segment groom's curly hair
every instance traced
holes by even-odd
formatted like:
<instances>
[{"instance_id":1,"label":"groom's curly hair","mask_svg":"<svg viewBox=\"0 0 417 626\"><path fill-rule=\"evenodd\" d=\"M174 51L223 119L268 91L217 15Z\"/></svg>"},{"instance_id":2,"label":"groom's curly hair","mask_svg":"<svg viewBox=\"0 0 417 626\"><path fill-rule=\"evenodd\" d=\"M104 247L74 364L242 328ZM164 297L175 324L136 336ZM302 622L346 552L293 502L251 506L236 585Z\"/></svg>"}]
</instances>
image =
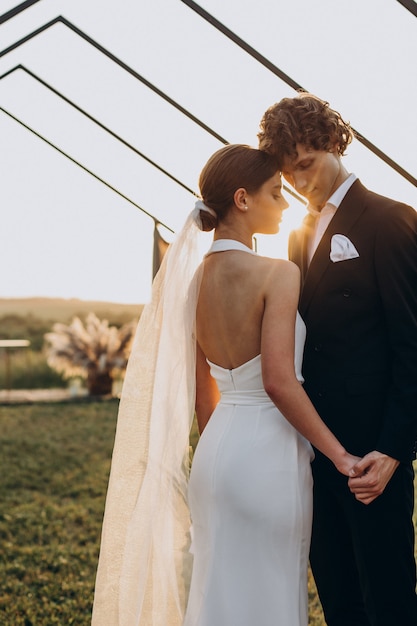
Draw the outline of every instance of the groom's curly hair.
<instances>
[{"instance_id":1,"label":"groom's curly hair","mask_svg":"<svg viewBox=\"0 0 417 626\"><path fill-rule=\"evenodd\" d=\"M349 123L345 121L338 112L330 108L328 103L310 93L300 92L295 98L285 98L270 107L265 113L260 123L260 130L258 134L259 148L273 155L281 168L285 157L297 158L296 143L318 150L328 150L336 146L339 155L343 155L354 135Z\"/></svg>"}]
</instances>

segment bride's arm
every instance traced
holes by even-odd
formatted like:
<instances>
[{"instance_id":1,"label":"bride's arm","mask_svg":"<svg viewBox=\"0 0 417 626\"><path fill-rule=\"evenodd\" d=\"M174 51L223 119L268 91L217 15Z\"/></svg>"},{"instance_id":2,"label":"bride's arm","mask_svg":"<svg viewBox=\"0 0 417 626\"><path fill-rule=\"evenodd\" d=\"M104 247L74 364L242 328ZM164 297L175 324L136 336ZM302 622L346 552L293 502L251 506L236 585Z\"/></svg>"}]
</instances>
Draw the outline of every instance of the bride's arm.
<instances>
[{"instance_id":1,"label":"bride's arm","mask_svg":"<svg viewBox=\"0 0 417 626\"><path fill-rule=\"evenodd\" d=\"M213 411L219 400L220 396L217 385L210 373L210 369L205 356L197 342L196 359L196 404L195 404L198 426L200 435L201 435Z\"/></svg>"},{"instance_id":2,"label":"bride's arm","mask_svg":"<svg viewBox=\"0 0 417 626\"><path fill-rule=\"evenodd\" d=\"M300 277L298 268L292 263L278 260L265 289L265 306L262 324L261 351L263 380L266 391L277 407L293 426L320 451L330 459L341 473L347 475L358 458L349 454L321 419L296 376L294 362L295 336L295 322L299 297Z\"/></svg>"}]
</instances>

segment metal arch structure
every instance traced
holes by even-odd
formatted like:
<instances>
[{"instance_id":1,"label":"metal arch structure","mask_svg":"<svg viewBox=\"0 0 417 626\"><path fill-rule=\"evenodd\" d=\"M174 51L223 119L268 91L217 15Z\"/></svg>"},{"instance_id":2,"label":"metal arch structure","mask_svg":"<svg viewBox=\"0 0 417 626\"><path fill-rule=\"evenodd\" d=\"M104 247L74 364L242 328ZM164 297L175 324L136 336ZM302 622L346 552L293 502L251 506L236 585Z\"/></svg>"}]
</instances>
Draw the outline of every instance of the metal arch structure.
<instances>
[{"instance_id":1,"label":"metal arch structure","mask_svg":"<svg viewBox=\"0 0 417 626\"><path fill-rule=\"evenodd\" d=\"M64 17L58 16L0 52L0 58L37 36L57 23L61 23L131 75L203 129L225 145L229 142L182 106L96 41ZM304 88L212 16L192 0L180 0L197 13L278 77L296 90L305 90ZM195 196L195 192L110 129L102 124L91 115L22 65L18 65L2 75L0 79L4 79L13 72L20 69L25 72L67 103L148 162ZM107 182L99 177L91 171L6 110L1 107L1 110L86 171L114 191L166 228L172 230ZM362 134L355 130L356 136L364 145L415 186L417 186L417 180L410 174L365 138ZM0 16L1 24L41 0L27 0L4 14ZM285 190L305 205L305 200L284 185Z\"/></svg>"},{"instance_id":2,"label":"metal arch structure","mask_svg":"<svg viewBox=\"0 0 417 626\"><path fill-rule=\"evenodd\" d=\"M203 129L221 142L226 145L228 141L150 82L104 47L64 17L58 16L52 20L0 52L0 58L9 52L15 49L55 24L60 22L125 70ZM302 91L308 91L289 76L204 9L193 0L180 0L186 5L232 41L275 75L295 90ZM367 148L413 185L417 187L417 179L366 138L360 131L352 128L358 140ZM28 8L40 0L27 0L0 17L3 21ZM413 0L397 0L402 4L415 12L417 5ZM303 199L284 185L285 190L304 204Z\"/></svg>"},{"instance_id":3,"label":"metal arch structure","mask_svg":"<svg viewBox=\"0 0 417 626\"><path fill-rule=\"evenodd\" d=\"M163 226L173 233L172 229L131 199L98 175L60 148L55 144L7 110L0 106L0 111L19 124L27 130L64 156L91 176L141 211L149 217L153 219L154 222Z\"/></svg>"},{"instance_id":4,"label":"metal arch structure","mask_svg":"<svg viewBox=\"0 0 417 626\"><path fill-rule=\"evenodd\" d=\"M222 143L227 145L228 141L207 125L153 84L131 67L68 20L62 16L58 16L35 30L0 52L0 58L19 47L23 44L36 37L43 32L57 24L61 23L97 50L151 90L211 135Z\"/></svg>"},{"instance_id":5,"label":"metal arch structure","mask_svg":"<svg viewBox=\"0 0 417 626\"><path fill-rule=\"evenodd\" d=\"M197 197L197 193L161 166L105 125L70 99L64 95L22 64L18 64L13 68L9 70L0 76L0 81L6 78L10 75L20 70L35 80L48 90L65 102L114 138L132 151L184 189Z\"/></svg>"},{"instance_id":6,"label":"metal arch structure","mask_svg":"<svg viewBox=\"0 0 417 626\"><path fill-rule=\"evenodd\" d=\"M0 52L1 58L42 33L56 24L61 23L131 75L200 127L226 146L229 142L226 139L166 94L104 47L89 36L63 16L58 16L42 26L28 34ZM192 194L197 195L196 193L137 149L97 120L87 112L64 96L53 87L48 84L22 65L19 64L1 76L0 79L6 78L10 74L18 69L21 69L37 80L56 95L64 100L103 129L132 150ZM284 184L284 189L301 203L306 204L305 200ZM155 217L150 216L156 221L168 229L172 230ZM48 143L47 140L28 127L33 132ZM85 169L83 166L65 154L69 158ZM151 215L140 207L135 205L149 215ZM102 182L111 188L107 182ZM122 196L121 192L116 191ZM61 150L55 146L58 151ZM93 176L98 177L90 172Z\"/></svg>"},{"instance_id":7,"label":"metal arch structure","mask_svg":"<svg viewBox=\"0 0 417 626\"><path fill-rule=\"evenodd\" d=\"M229 142L180 105L98 43L62 16L58 16L0 52L0 58L42 33L49 28L60 22L99 51L153 91L207 132L224 144ZM0 80L4 79L17 70L22 70L49 90L116 139L158 170L194 196L198 196L197 193L128 142L95 118L23 65L20 64L0 76ZM109 183L67 153L7 110L0 106L0 111L29 131L97 180L148 216L153 219L154 223L162 226L171 232L174 232L172 228L153 215ZM30 0L0 16L1 24L40 0Z\"/></svg>"},{"instance_id":8,"label":"metal arch structure","mask_svg":"<svg viewBox=\"0 0 417 626\"><path fill-rule=\"evenodd\" d=\"M222 138L183 108L130 68L102 46L93 40L62 16L57 17L0 52L0 58L41 33L55 24L61 22L92 45L102 53L122 67L170 103L226 145L226 140ZM140 151L95 118L23 65L20 64L0 76L0 81L19 69L23 71L52 92L124 145L187 191L196 197L197 193ZM171 232L174 232L172 228L147 211L133 200L60 148L7 110L0 106L0 111L29 131L115 193L134 206L152 219L155 224L159 224ZM20 4L15 10L8 12L10 18L17 14L18 7L22 11L39 0ZM4 14L1 18L5 21Z\"/></svg>"}]
</instances>

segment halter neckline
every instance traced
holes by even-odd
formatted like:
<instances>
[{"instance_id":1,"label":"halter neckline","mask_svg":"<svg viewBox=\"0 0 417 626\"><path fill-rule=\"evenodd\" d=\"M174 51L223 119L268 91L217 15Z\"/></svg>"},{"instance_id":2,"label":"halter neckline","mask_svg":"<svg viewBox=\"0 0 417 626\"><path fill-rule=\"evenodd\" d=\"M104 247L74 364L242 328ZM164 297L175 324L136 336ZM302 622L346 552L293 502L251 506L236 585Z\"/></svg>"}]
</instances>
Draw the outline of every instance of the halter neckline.
<instances>
[{"instance_id":1,"label":"halter neckline","mask_svg":"<svg viewBox=\"0 0 417 626\"><path fill-rule=\"evenodd\" d=\"M213 253L231 250L243 251L251 254L256 255L256 252L244 244L236 240L232 239L218 239L213 242L210 248L206 254L207 256Z\"/></svg>"}]
</instances>

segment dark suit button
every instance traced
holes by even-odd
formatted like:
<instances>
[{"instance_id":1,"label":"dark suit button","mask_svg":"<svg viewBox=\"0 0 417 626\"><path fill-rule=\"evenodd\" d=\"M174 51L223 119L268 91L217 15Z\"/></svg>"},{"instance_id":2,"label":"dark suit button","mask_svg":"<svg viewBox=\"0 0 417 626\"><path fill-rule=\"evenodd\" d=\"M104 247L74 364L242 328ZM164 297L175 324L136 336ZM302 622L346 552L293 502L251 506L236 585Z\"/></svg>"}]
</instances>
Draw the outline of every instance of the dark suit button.
<instances>
[{"instance_id":1,"label":"dark suit button","mask_svg":"<svg viewBox=\"0 0 417 626\"><path fill-rule=\"evenodd\" d=\"M314 350L317 352L320 352L322 350L322 346L321 344L317 344L314 346Z\"/></svg>"},{"instance_id":2,"label":"dark suit button","mask_svg":"<svg viewBox=\"0 0 417 626\"><path fill-rule=\"evenodd\" d=\"M347 288L345 290L344 288L343 295L345 297L350 297L351 293L351 289Z\"/></svg>"}]
</instances>

